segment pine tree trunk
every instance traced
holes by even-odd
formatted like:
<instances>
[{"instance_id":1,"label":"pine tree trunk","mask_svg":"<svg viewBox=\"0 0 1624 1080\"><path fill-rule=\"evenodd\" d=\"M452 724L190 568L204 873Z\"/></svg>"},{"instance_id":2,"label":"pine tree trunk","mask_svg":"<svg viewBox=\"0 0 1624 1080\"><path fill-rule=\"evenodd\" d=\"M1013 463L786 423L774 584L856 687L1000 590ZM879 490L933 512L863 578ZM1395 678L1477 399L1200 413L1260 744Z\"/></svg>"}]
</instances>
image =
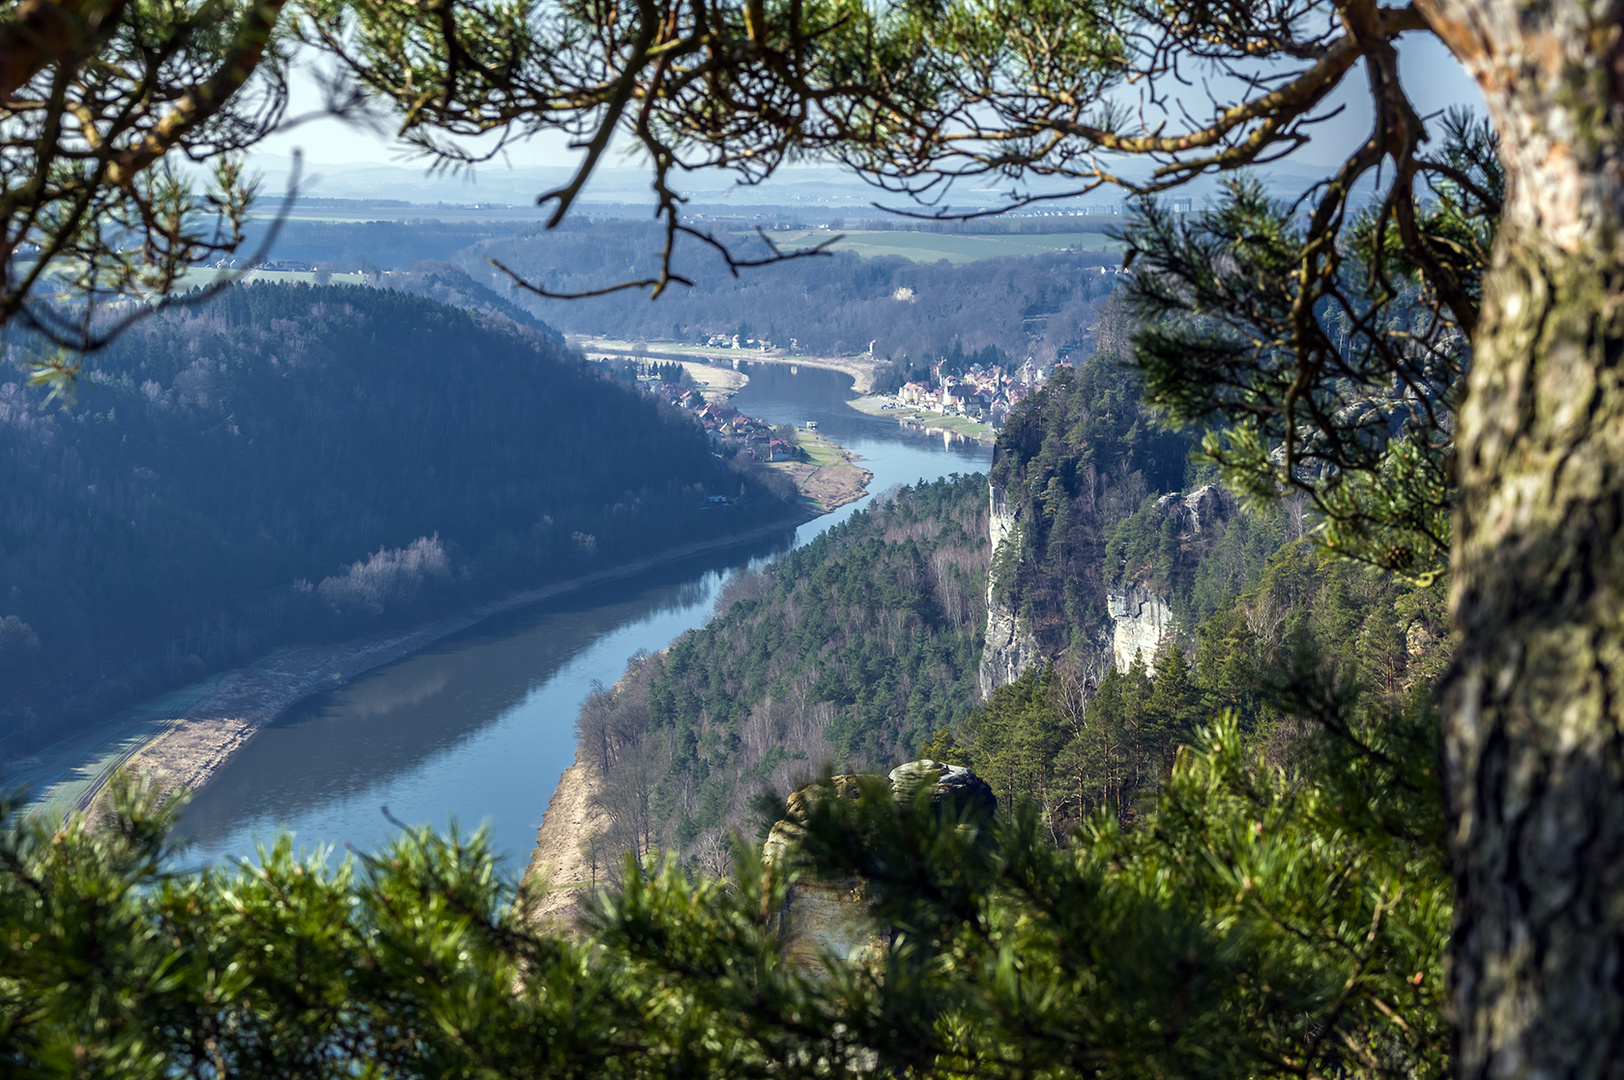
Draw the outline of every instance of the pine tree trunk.
<instances>
[{"instance_id":1,"label":"pine tree trunk","mask_svg":"<svg viewBox=\"0 0 1624 1080\"><path fill-rule=\"evenodd\" d=\"M1500 136L1511 189L1479 323L1457 441L1461 503L1456 521L1452 604L1462 643L1448 703L1444 753L1458 889L1451 978L1459 1035L1457 1070L1464 1077L1624 1077L1624 257L1624 47L1619 2L1524 5L1466 0L1424 0L1430 23L1482 85Z\"/></svg>"}]
</instances>

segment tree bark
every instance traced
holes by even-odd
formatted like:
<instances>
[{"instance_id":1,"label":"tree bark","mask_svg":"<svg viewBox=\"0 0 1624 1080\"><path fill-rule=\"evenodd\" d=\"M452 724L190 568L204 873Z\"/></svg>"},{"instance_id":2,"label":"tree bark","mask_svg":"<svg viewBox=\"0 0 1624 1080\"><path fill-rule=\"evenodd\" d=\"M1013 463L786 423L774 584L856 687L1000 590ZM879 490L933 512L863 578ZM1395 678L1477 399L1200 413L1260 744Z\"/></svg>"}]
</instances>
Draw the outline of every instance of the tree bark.
<instances>
[{"instance_id":1,"label":"tree bark","mask_svg":"<svg viewBox=\"0 0 1624 1080\"><path fill-rule=\"evenodd\" d=\"M1485 296L1456 440L1460 501L1454 536L1452 607L1462 642L1447 704L1444 762L1458 891L1450 976L1458 1035L1457 1071L1464 1077L1624 1077L1624 535L1624 59L1623 2L1516 4L1483 0L1423 0L1430 22L1483 88L1499 134L1510 190Z\"/></svg>"}]
</instances>

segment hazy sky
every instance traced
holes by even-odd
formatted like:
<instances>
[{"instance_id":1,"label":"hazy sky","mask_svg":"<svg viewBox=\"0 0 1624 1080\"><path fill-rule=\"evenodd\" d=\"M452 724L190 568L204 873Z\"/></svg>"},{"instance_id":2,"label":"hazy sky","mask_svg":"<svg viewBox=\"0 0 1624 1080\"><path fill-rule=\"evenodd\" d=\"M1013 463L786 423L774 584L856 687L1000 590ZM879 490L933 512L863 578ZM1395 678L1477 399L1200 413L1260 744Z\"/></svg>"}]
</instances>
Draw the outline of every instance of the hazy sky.
<instances>
[{"instance_id":1,"label":"hazy sky","mask_svg":"<svg viewBox=\"0 0 1624 1080\"><path fill-rule=\"evenodd\" d=\"M274 188L284 176L287 156L297 147L303 151L307 165L305 192L338 196L374 195L399 198L402 182L409 188L424 167L401 150L388 134L341 121L325 119L302 123L296 129L275 135L262 144L258 162ZM505 161L494 161L478 168L472 178L423 183L423 201L449 197L515 200L537 192L536 170L570 166L577 156L562 135L546 134L509 147ZM1429 34L1412 34L1399 41L1403 81L1422 114L1454 104L1466 104L1481 109L1482 99L1478 89L1438 40ZM1355 143L1370 131L1372 113L1362 74L1355 72L1345 79L1336 102L1346 106L1343 113L1321 127L1313 143L1290 160L1305 167L1322 168L1339 163ZM318 109L319 102L312 80L307 76L295 80L292 116ZM628 177L616 184L606 176L605 190L589 191L588 198L624 199ZM727 179L698 181L694 186L720 191ZM769 198L775 183L770 180L764 190L754 193L751 202ZM378 187L381 165L393 179L386 189ZM371 186L356 179L362 170L372 176ZM828 178L835 181L841 175L831 167ZM605 160L611 168L626 162ZM1210 110L1203 93L1199 102ZM1204 109L1192 107L1198 116Z\"/></svg>"}]
</instances>

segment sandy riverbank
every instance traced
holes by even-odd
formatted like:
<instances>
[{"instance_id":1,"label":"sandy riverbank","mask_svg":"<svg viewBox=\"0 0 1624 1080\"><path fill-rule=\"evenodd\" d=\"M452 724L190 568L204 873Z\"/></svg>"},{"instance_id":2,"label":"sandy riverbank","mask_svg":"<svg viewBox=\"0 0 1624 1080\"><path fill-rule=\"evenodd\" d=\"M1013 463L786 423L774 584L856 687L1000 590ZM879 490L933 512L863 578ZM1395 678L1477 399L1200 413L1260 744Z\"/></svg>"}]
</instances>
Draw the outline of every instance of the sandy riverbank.
<instances>
[{"instance_id":1,"label":"sandy riverbank","mask_svg":"<svg viewBox=\"0 0 1624 1080\"><path fill-rule=\"evenodd\" d=\"M532 925L574 926L582 911L582 900L591 889L607 880L609 870L601 865L594 867L583 847L587 839L608 829L608 815L594 803L597 779L578 751L574 763L562 774L545 813L522 882L531 887L545 885L549 891L527 912Z\"/></svg>"},{"instance_id":2,"label":"sandy riverbank","mask_svg":"<svg viewBox=\"0 0 1624 1080\"><path fill-rule=\"evenodd\" d=\"M795 482L803 500L820 515L862 497L873 478L872 472L856 464L861 458L816 432L797 428L793 440L807 458L803 461L772 462L761 466L788 476Z\"/></svg>"},{"instance_id":3,"label":"sandy riverbank","mask_svg":"<svg viewBox=\"0 0 1624 1080\"><path fill-rule=\"evenodd\" d=\"M678 361L701 395L709 404L726 405L731 398L749 382L748 375L728 367L722 367L699 361L686 360Z\"/></svg>"}]
</instances>

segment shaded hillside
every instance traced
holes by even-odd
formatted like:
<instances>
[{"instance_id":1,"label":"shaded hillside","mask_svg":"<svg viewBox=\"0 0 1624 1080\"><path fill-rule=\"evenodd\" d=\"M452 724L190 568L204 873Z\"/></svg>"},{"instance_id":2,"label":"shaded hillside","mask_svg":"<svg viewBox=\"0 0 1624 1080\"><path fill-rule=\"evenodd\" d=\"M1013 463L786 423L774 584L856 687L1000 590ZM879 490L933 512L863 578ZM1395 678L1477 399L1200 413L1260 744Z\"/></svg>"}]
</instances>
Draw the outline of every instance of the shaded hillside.
<instances>
[{"instance_id":1,"label":"shaded hillside","mask_svg":"<svg viewBox=\"0 0 1624 1080\"><path fill-rule=\"evenodd\" d=\"M987 548L986 483L980 474L904 488L757 573L744 575L731 584L716 618L657 655L634 658L622 682L589 698L579 719L580 758L597 775L600 803L615 825L603 842L612 850L674 846L685 852L719 841L723 826L744 826L750 800L765 787L783 791L830 763L883 767L908 758L932 733L967 716L977 698L974 674L980 651Z\"/></svg>"},{"instance_id":2,"label":"shaded hillside","mask_svg":"<svg viewBox=\"0 0 1624 1080\"><path fill-rule=\"evenodd\" d=\"M555 329L512 301L509 297L475 281L466 271L450 263L435 261L422 261L409 264L406 269L385 271L374 280L382 287L396 290L481 314L505 318L559 345L564 344L563 336Z\"/></svg>"},{"instance_id":3,"label":"shaded hillside","mask_svg":"<svg viewBox=\"0 0 1624 1080\"><path fill-rule=\"evenodd\" d=\"M201 308L174 311L138 325L97 358L72 407L46 410L19 377L0 381L0 456L8 490L0 514L0 736L46 737L58 723L252 657L280 641L345 635L599 568L688 541L722 535L792 513L784 499L720 464L693 420L594 372L540 333L397 292L352 287L263 286L236 287ZM726 510L711 509L710 495L744 496Z\"/></svg>"}]
</instances>

